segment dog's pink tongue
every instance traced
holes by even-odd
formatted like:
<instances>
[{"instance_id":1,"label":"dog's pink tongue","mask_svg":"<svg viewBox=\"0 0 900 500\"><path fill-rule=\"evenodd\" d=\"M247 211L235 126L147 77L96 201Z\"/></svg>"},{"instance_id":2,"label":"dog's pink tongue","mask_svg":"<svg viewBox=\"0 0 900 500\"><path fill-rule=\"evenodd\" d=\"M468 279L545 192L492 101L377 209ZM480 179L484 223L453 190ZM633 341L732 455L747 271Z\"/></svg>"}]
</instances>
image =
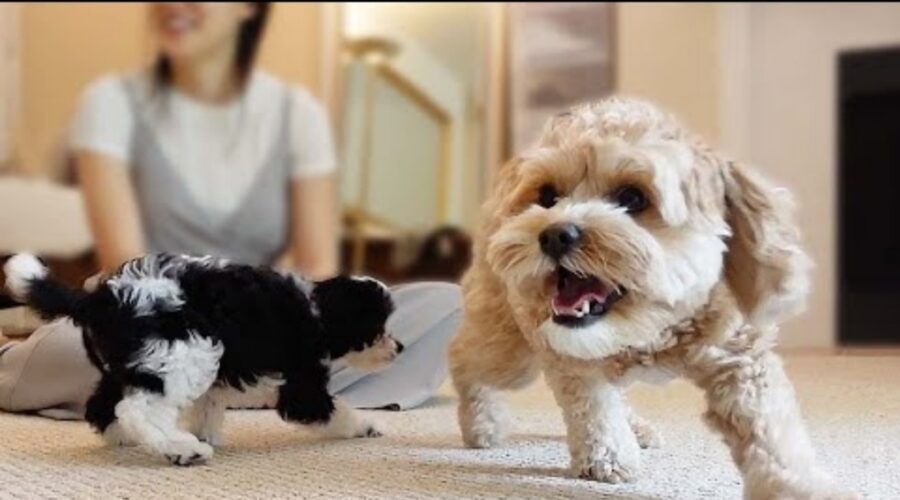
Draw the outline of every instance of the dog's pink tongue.
<instances>
[{"instance_id":1,"label":"dog's pink tongue","mask_svg":"<svg viewBox=\"0 0 900 500\"><path fill-rule=\"evenodd\" d=\"M583 310L585 302L596 301L602 304L606 301L611 291L597 278L583 278L572 275L568 275L560 278L557 289L557 293L553 299L553 308L556 314L569 315L574 315Z\"/></svg>"}]
</instances>

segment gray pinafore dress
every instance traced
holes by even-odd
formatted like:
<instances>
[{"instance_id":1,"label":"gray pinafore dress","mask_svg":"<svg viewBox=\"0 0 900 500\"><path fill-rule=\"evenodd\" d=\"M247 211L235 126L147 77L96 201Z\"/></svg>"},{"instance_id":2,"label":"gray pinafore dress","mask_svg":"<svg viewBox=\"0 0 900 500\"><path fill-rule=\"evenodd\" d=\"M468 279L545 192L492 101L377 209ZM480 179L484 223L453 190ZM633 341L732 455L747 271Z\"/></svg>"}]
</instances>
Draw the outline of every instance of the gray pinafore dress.
<instances>
[{"instance_id":1,"label":"gray pinafore dress","mask_svg":"<svg viewBox=\"0 0 900 500\"><path fill-rule=\"evenodd\" d=\"M273 263L285 249L288 236L288 222L291 157L289 147L290 90L284 87L280 134L263 166L259 169L255 181L235 210L224 218L217 219L197 203L175 168L168 160L147 120L147 112L164 112L166 95L153 93L145 98L139 90L140 81L134 79L123 79L135 121L135 127L132 142L132 179L140 210L148 252L164 252L178 249L178 253L201 255L214 255L238 262L254 265Z\"/></svg>"}]
</instances>

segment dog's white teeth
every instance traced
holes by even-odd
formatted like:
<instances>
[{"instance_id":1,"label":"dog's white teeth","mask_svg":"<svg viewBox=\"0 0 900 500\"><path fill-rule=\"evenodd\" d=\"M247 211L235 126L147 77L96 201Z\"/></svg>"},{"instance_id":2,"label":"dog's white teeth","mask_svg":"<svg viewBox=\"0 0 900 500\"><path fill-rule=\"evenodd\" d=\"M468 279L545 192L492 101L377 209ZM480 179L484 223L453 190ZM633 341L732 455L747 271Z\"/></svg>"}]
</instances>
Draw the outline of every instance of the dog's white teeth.
<instances>
[{"instance_id":1,"label":"dog's white teeth","mask_svg":"<svg viewBox=\"0 0 900 500\"><path fill-rule=\"evenodd\" d=\"M574 311L574 316L577 318L581 318L585 316L589 311L589 303L586 302L586 303L582 305L582 307ZM585 306L586 304L587 308Z\"/></svg>"},{"instance_id":2,"label":"dog's white teeth","mask_svg":"<svg viewBox=\"0 0 900 500\"><path fill-rule=\"evenodd\" d=\"M576 318L581 318L590 314L591 308L591 301L589 300L583 303L578 309L567 309L561 312L557 307L556 304L551 304L551 309L554 315L559 316L572 316Z\"/></svg>"}]
</instances>

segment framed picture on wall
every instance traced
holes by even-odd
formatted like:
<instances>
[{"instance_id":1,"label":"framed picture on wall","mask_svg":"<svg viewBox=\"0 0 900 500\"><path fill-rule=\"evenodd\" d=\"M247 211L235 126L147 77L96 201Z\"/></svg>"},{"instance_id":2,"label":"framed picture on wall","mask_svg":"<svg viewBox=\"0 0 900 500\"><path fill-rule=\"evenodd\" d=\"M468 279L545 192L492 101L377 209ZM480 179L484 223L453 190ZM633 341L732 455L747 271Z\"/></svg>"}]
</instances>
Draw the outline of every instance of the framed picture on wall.
<instances>
[{"instance_id":1,"label":"framed picture on wall","mask_svg":"<svg viewBox=\"0 0 900 500\"><path fill-rule=\"evenodd\" d=\"M525 148L536 139L547 119L573 105L598 99L612 93L614 85L614 5L610 3L547 3L513 3L508 5L509 53L509 108L508 153L514 154Z\"/></svg>"}]
</instances>

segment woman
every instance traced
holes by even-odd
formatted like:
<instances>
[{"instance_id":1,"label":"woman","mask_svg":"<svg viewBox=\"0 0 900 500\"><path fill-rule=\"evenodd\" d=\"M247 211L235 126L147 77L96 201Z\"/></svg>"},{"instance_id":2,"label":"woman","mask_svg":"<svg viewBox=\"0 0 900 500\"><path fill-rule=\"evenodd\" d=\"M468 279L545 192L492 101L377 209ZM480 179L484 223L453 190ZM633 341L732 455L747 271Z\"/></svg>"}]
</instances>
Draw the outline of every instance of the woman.
<instances>
[{"instance_id":1,"label":"woman","mask_svg":"<svg viewBox=\"0 0 900 500\"><path fill-rule=\"evenodd\" d=\"M335 161L326 111L309 93L252 68L270 9L267 3L160 3L150 6L150 17L160 52L152 70L124 77L106 77L88 87L73 124L70 148L83 193L101 267L109 271L129 259L147 252L211 254L250 264L288 262L302 274L318 279L336 273ZM409 408L426 401L446 376L445 348L460 319L460 294L454 285L432 283L401 286L392 291L397 305L390 328L408 349L386 372L365 376L344 367L332 375L331 390L355 406ZM38 411L49 416L76 417L100 374L87 362L79 330L66 320L42 327L25 342L0 347L0 408L12 411Z\"/></svg>"}]
</instances>

